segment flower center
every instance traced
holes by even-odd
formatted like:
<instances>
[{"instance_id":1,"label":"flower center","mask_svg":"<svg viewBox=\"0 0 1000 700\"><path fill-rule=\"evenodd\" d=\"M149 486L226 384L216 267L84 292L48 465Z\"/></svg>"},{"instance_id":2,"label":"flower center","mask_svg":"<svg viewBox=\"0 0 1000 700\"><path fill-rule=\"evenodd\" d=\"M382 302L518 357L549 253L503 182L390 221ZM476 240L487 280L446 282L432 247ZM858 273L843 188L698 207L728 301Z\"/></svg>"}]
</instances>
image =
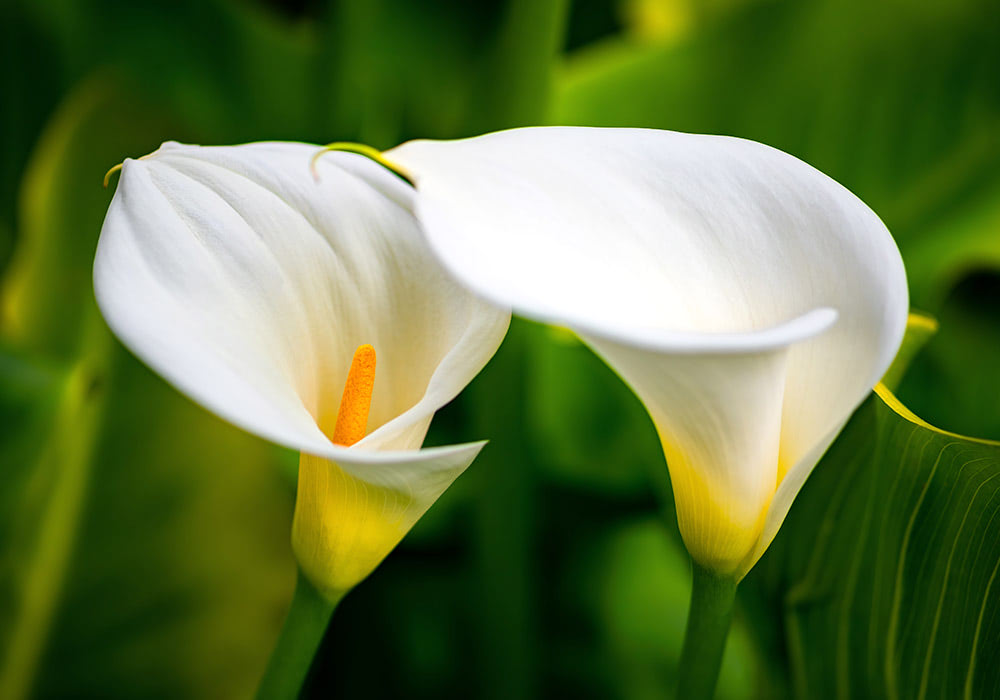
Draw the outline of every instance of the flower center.
<instances>
[{"instance_id":1,"label":"flower center","mask_svg":"<svg viewBox=\"0 0 1000 700\"><path fill-rule=\"evenodd\" d=\"M351 446L365 437L374 384L376 359L374 348L369 343L358 347L355 352L344 388L332 439L332 443L343 446Z\"/></svg>"}]
</instances>

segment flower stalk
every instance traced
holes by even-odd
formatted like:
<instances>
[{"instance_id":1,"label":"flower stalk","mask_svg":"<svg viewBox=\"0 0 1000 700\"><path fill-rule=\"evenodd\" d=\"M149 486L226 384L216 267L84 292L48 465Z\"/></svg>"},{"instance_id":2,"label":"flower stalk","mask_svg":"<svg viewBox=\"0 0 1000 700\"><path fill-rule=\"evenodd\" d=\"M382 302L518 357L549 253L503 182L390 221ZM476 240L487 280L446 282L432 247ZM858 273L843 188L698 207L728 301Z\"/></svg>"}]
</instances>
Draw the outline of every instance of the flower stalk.
<instances>
[{"instance_id":1,"label":"flower stalk","mask_svg":"<svg viewBox=\"0 0 1000 700\"><path fill-rule=\"evenodd\" d=\"M257 691L256 700L293 700L299 696L313 659L323 639L331 617L339 599L331 600L321 593L299 572L291 605L276 645Z\"/></svg>"},{"instance_id":2,"label":"flower stalk","mask_svg":"<svg viewBox=\"0 0 1000 700\"><path fill-rule=\"evenodd\" d=\"M734 577L718 574L693 562L691 602L678 674L677 698L687 700L710 700L714 695L733 612L737 583Z\"/></svg>"}]
</instances>

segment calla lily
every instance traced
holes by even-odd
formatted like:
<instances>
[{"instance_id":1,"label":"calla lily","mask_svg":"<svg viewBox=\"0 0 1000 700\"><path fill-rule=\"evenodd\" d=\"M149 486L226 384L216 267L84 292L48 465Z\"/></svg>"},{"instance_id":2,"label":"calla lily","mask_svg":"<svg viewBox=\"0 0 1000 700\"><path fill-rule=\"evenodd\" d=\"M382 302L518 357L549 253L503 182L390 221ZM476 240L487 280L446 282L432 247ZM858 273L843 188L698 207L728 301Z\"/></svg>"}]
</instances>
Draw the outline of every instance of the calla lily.
<instances>
[{"instance_id":1,"label":"calla lily","mask_svg":"<svg viewBox=\"0 0 1000 700\"><path fill-rule=\"evenodd\" d=\"M262 143L232 147L203 147L166 143L152 155L126 161L100 237L94 273L97 301L112 330L133 352L190 398L246 431L302 452L292 545L304 575L328 599L335 600L370 573L479 452L483 443L420 449L433 414L464 388L495 352L507 328L510 316L474 297L447 275L426 246L413 214L413 188L363 156L340 152L309 169L316 146L290 143Z\"/></svg>"},{"instance_id":2,"label":"calla lily","mask_svg":"<svg viewBox=\"0 0 1000 700\"><path fill-rule=\"evenodd\" d=\"M433 248L450 271L476 293L524 316L573 329L625 380L644 403L660 435L673 485L679 529L694 560L706 569L739 580L770 544L808 475L851 414L889 366L902 339L908 311L907 285L900 255L886 227L868 207L838 183L790 155L749 140L651 130L550 127L519 129L451 142L414 141L384 154L413 178L419 194L417 213Z\"/></svg>"}]
</instances>

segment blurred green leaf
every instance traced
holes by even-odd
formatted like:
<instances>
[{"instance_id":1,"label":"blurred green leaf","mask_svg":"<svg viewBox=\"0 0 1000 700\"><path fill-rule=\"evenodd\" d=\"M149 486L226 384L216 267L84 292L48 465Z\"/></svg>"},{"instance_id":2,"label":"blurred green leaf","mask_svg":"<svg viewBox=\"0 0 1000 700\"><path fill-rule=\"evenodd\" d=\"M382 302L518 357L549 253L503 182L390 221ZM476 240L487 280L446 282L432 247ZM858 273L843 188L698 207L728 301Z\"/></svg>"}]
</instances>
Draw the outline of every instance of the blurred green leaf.
<instances>
[{"instance_id":1,"label":"blurred green leaf","mask_svg":"<svg viewBox=\"0 0 1000 700\"><path fill-rule=\"evenodd\" d=\"M110 338L98 316L90 290L90 268L104 204L79 192L80 173L93 164L102 147L121 142L125 129L95 129L99 110L112 90L107 82L99 81L80 91L45 133L30 162L30 175L24 188L20 219L22 230L4 289L2 327L4 340L24 357L44 358L5 373L0 393L16 397L25 379L38 375L30 366L51 363L58 368L54 387L25 402L23 415L45 417L44 421L27 420L31 429L3 434L4 456L9 459L10 483L18 497L6 501L2 519L7 522L6 561L2 578L12 604L0 664L0 689L5 697L22 697L31 689L40 654L44 650L53 616L64 589L65 571L74 544L93 465L92 452L102 420ZM23 419L11 422L18 429Z\"/></svg>"},{"instance_id":2,"label":"blurred green leaf","mask_svg":"<svg viewBox=\"0 0 1000 700\"><path fill-rule=\"evenodd\" d=\"M59 100L62 86L62 76L57 62L50 49L50 38L33 18L18 4L9 1L0 3L0 78L0 92L4 97L4 107L0 112L0 189L0 272L5 266L12 248L18 185L26 162L49 112Z\"/></svg>"},{"instance_id":3,"label":"blurred green leaf","mask_svg":"<svg viewBox=\"0 0 1000 700\"><path fill-rule=\"evenodd\" d=\"M80 352L84 329L96 322L96 309L91 288L91 268L98 235L111 194L100 189L104 171L127 157L142 155L156 148L169 132L165 119L157 109L142 103L113 77L101 75L81 85L63 104L45 131L30 161L21 189L18 245L3 285L0 333L19 347L70 360Z\"/></svg>"},{"instance_id":4,"label":"blurred green leaf","mask_svg":"<svg viewBox=\"0 0 1000 700\"><path fill-rule=\"evenodd\" d=\"M35 452L37 446L51 430L51 423L59 401L60 390L66 379L63 368L53 367L36 358L30 358L0 345L0 386L4 387L0 395L0 428L3 438L0 442L1 463L11 469L4 474L13 484L19 477L19 466ZM10 493L6 491L0 495L0 499L11 498ZM11 436L25 436L17 441L11 440Z\"/></svg>"},{"instance_id":5,"label":"blurred green leaf","mask_svg":"<svg viewBox=\"0 0 1000 700\"><path fill-rule=\"evenodd\" d=\"M476 401L472 414L475 430L481 434L490 434L492 441L477 458L478 500L474 521L475 551L478 579L475 584L480 605L478 639L481 655L478 674L482 680L478 690L481 697L502 700L507 697L540 698L542 666L539 662L538 565L534 552L537 545L539 485L535 470L535 456L524 410L532 334L539 328L514 318L500 350L467 390Z\"/></svg>"},{"instance_id":6,"label":"blurred green leaf","mask_svg":"<svg viewBox=\"0 0 1000 700\"><path fill-rule=\"evenodd\" d=\"M36 677L36 697L167 698L243 698L251 696L279 630L291 593L295 570L289 543L293 495L291 486L276 467L275 449L211 416L188 401L119 349L107 399L108 417L95 454L89 491L48 648Z\"/></svg>"},{"instance_id":7,"label":"blurred green leaf","mask_svg":"<svg viewBox=\"0 0 1000 700\"><path fill-rule=\"evenodd\" d=\"M469 118L475 130L487 131L522 126L534 126L543 122L547 113L551 96L552 67L563 41L570 0L507 0L500 20L495 42L481 73L482 80L476 84L476 109Z\"/></svg>"},{"instance_id":8,"label":"blurred green leaf","mask_svg":"<svg viewBox=\"0 0 1000 700\"><path fill-rule=\"evenodd\" d=\"M0 444L6 486L0 504L0 593L0 697L38 697L242 698L251 695L282 621L294 576L289 543L292 497L289 483L275 467L274 449L201 411L119 349L113 354L118 369L110 380L85 363L68 373L30 365L6 355L0 358L0 416L15 415L17 420L3 423ZM111 409L102 423L102 403Z\"/></svg>"},{"instance_id":9,"label":"blurred green leaf","mask_svg":"<svg viewBox=\"0 0 1000 700\"><path fill-rule=\"evenodd\" d=\"M15 420L3 423L0 443L8 492L0 502L0 531L3 535L3 557L0 561L0 588L3 592L0 643L0 697L23 698L29 691L63 585L68 555L74 544L84 494L89 478L94 437L102 413L104 372L100 347L93 352L65 374L39 368L9 356L3 358L2 386L4 414L14 405Z\"/></svg>"},{"instance_id":10,"label":"blurred green leaf","mask_svg":"<svg viewBox=\"0 0 1000 700\"><path fill-rule=\"evenodd\" d=\"M940 311L941 331L929 340L925 348L914 360L898 392L901 400L916 413L934 424L953 431L1000 440L1000 363L997 356L1000 351L1000 274L982 272L963 280L947 298Z\"/></svg>"},{"instance_id":11,"label":"blurred green leaf","mask_svg":"<svg viewBox=\"0 0 1000 700\"><path fill-rule=\"evenodd\" d=\"M323 43L326 83L334 88L326 93L324 112L331 130L340 138L352 138L380 147L389 147L406 138L455 138L511 126L543 123L551 84L551 66L561 46L568 2L564 0L510 0L475 3L447 2L414 3L410 0L341 0L328 20Z\"/></svg>"},{"instance_id":12,"label":"blurred green leaf","mask_svg":"<svg viewBox=\"0 0 1000 700\"><path fill-rule=\"evenodd\" d=\"M939 326L937 320L927 315L911 311L908 317L905 333L902 343L889 369L882 378L882 383L891 391L896 391L913 360L937 331Z\"/></svg>"},{"instance_id":13,"label":"blurred green leaf","mask_svg":"<svg viewBox=\"0 0 1000 700\"><path fill-rule=\"evenodd\" d=\"M977 698L990 696L1000 681L1000 668L995 663L1000 632L995 584L1000 556L1000 445L939 431L914 416L886 389L864 402L802 490L773 545L747 581L766 582L778 604L795 697Z\"/></svg>"},{"instance_id":14,"label":"blurred green leaf","mask_svg":"<svg viewBox=\"0 0 1000 700\"><path fill-rule=\"evenodd\" d=\"M950 291L966 276L984 270L1000 270L1000 177L992 177L970 184L961 200L946 212L927 222L916 236L900 243L905 258L914 301L938 310Z\"/></svg>"},{"instance_id":15,"label":"blurred green leaf","mask_svg":"<svg viewBox=\"0 0 1000 700\"><path fill-rule=\"evenodd\" d=\"M152 0L140 3L123 3L112 0L55 0L45 3L21 2L52 42L50 50L59 57L71 82L86 80L94 70L111 68L132 83L132 94L152 96L169 106L185 128L185 134L172 134L179 141L189 132L203 143L227 143L275 138L304 139L319 122L317 93L324 90L313 71L318 49L317 35L308 23L293 23L248 2L229 0ZM127 115L107 115L112 124L127 124Z\"/></svg>"},{"instance_id":16,"label":"blurred green leaf","mask_svg":"<svg viewBox=\"0 0 1000 700\"><path fill-rule=\"evenodd\" d=\"M540 452L541 462L549 477L572 485L625 496L646 492L655 469L666 479L666 468L655 430L642 405L623 382L588 348L569 331L541 328L533 337L531 373L525 410L529 413L529 424Z\"/></svg>"},{"instance_id":17,"label":"blurred green leaf","mask_svg":"<svg viewBox=\"0 0 1000 700\"><path fill-rule=\"evenodd\" d=\"M23 191L22 230L14 266L4 288L4 341L17 353L0 355L0 419L0 451L6 483L0 509L3 559L0 565L0 697L82 697L246 697L252 692L278 630L290 593L294 570L289 543L292 484L277 467L277 450L206 414L171 389L114 344L97 311L90 286L93 254L108 198L99 185L104 169L125 157L149 152L165 137L165 118L107 75L84 83L59 111L33 156Z\"/></svg>"}]
</instances>

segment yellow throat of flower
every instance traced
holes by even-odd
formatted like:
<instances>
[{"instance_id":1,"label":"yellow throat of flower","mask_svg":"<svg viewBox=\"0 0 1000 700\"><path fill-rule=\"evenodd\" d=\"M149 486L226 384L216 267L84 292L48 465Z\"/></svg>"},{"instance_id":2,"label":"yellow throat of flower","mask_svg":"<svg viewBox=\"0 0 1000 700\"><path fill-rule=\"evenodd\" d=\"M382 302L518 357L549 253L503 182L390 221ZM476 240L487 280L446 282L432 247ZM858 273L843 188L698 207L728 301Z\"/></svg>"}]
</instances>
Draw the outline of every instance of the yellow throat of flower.
<instances>
[{"instance_id":1,"label":"yellow throat of flower","mask_svg":"<svg viewBox=\"0 0 1000 700\"><path fill-rule=\"evenodd\" d=\"M336 600L369 574L399 541L412 523L406 522L412 499L406 494L361 480L333 461L303 453L300 458L296 504L292 535L292 545L301 570L321 593L332 601ZM331 439L336 445L348 447L365 438L374 385L376 363L374 347L366 343L357 348L349 370Z\"/></svg>"},{"instance_id":2,"label":"yellow throat of flower","mask_svg":"<svg viewBox=\"0 0 1000 700\"><path fill-rule=\"evenodd\" d=\"M343 446L350 446L365 438L374 385L376 361L373 345L365 344L358 347L354 354L345 384L332 439L333 443Z\"/></svg>"}]
</instances>

